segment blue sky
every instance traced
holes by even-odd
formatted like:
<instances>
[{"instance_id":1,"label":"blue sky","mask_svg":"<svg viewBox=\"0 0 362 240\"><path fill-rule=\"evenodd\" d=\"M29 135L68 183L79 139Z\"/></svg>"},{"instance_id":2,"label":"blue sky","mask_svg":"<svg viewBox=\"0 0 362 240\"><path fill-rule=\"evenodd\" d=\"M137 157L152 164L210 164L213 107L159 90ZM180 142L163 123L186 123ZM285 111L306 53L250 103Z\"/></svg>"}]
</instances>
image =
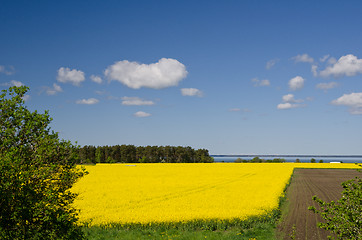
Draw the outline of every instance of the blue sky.
<instances>
[{"instance_id":1,"label":"blue sky","mask_svg":"<svg viewBox=\"0 0 362 240\"><path fill-rule=\"evenodd\" d=\"M362 154L362 1L31 1L0 1L0 89L22 84L31 87L25 103L31 110L48 111L53 118L52 129L60 133L60 137L82 145L103 145L132 144L140 146L151 145L178 145L209 149L211 154Z\"/></svg>"}]
</instances>

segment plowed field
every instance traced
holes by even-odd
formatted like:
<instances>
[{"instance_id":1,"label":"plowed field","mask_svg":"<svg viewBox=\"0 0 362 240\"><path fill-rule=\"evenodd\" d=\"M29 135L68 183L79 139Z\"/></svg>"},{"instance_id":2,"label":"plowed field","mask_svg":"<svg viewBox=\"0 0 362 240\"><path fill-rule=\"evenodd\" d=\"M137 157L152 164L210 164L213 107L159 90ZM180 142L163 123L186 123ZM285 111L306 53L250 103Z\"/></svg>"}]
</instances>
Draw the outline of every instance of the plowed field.
<instances>
[{"instance_id":1,"label":"plowed field","mask_svg":"<svg viewBox=\"0 0 362 240\"><path fill-rule=\"evenodd\" d=\"M308 240L323 239L327 239L329 232L326 231L317 227L317 223L323 220L316 214L308 210L309 206L313 205L317 207L312 198L315 194L324 201L338 200L341 196L342 188L341 183L347 180L352 179L356 176L362 176L362 174L357 172L356 170L342 169L295 169L292 180L287 192L286 214L282 222L279 227L283 239L304 239Z\"/></svg>"}]
</instances>

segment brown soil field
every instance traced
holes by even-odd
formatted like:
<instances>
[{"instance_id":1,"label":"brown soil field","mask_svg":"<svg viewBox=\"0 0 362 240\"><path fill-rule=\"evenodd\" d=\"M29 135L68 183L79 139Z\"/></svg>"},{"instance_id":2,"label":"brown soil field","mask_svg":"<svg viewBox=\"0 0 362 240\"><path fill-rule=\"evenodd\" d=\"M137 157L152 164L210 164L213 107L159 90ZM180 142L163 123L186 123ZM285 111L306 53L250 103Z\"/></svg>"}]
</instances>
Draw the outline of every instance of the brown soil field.
<instances>
[{"instance_id":1,"label":"brown soil field","mask_svg":"<svg viewBox=\"0 0 362 240\"><path fill-rule=\"evenodd\" d=\"M309 206L318 206L312 199L315 194L324 201L329 202L333 200L335 201L341 198L341 193L343 190L341 183L347 180L352 179L357 176L362 176L362 174L353 169L295 169L291 182L286 194L287 200L284 206L282 220L278 227L279 234L281 239L300 239L311 240L328 239L327 237L330 233L317 227L317 223L322 221L321 217L308 209Z\"/></svg>"}]
</instances>

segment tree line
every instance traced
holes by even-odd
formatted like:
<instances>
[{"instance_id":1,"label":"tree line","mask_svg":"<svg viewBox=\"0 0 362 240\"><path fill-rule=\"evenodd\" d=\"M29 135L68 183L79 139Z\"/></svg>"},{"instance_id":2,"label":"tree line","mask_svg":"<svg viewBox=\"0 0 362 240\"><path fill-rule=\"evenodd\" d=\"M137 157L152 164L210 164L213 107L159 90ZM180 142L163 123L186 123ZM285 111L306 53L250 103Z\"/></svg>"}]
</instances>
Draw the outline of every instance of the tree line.
<instances>
[{"instance_id":1,"label":"tree line","mask_svg":"<svg viewBox=\"0 0 362 240\"><path fill-rule=\"evenodd\" d=\"M275 158L271 160L270 159L264 160L266 159L262 159L258 157L254 157L253 159L249 160L247 160L239 158L234 161L236 163L284 163L286 160L282 158Z\"/></svg>"},{"instance_id":2,"label":"tree line","mask_svg":"<svg viewBox=\"0 0 362 240\"><path fill-rule=\"evenodd\" d=\"M126 145L104 146L98 146L86 145L79 148L78 153L79 157L78 162L79 164L94 163L92 164L101 163L209 163L215 160L209 155L209 151L206 149L198 149L196 150L188 146L187 147L177 146L142 146Z\"/></svg>"}]
</instances>

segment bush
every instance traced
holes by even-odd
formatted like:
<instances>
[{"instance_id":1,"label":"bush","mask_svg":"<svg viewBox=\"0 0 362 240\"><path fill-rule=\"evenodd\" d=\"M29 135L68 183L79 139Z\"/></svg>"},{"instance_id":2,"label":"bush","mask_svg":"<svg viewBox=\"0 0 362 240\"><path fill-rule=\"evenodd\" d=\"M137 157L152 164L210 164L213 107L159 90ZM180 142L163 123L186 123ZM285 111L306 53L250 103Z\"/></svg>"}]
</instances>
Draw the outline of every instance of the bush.
<instances>
[{"instance_id":1,"label":"bush","mask_svg":"<svg viewBox=\"0 0 362 240\"><path fill-rule=\"evenodd\" d=\"M323 229L330 231L336 235L338 239L349 239L353 240L362 239L362 179L358 177L355 178L342 183L343 188L342 197L336 202L332 201L328 203L323 201L315 195L312 199L317 202L320 207L320 210L318 210L314 207L309 207L309 210L319 214L326 221L322 223L318 223L318 226Z\"/></svg>"},{"instance_id":2,"label":"bush","mask_svg":"<svg viewBox=\"0 0 362 240\"><path fill-rule=\"evenodd\" d=\"M59 140L58 134L50 130L48 126L52 120L47 111L43 114L31 112L25 107L23 98L29 87L12 87L7 90L2 90L0 97L0 197L0 239L83 239L83 234L80 227L76 225L77 219L77 210L71 207L76 195L69 190L75 182L86 173L84 169L77 168L75 164L77 156L75 147L69 141Z\"/></svg>"}]
</instances>

